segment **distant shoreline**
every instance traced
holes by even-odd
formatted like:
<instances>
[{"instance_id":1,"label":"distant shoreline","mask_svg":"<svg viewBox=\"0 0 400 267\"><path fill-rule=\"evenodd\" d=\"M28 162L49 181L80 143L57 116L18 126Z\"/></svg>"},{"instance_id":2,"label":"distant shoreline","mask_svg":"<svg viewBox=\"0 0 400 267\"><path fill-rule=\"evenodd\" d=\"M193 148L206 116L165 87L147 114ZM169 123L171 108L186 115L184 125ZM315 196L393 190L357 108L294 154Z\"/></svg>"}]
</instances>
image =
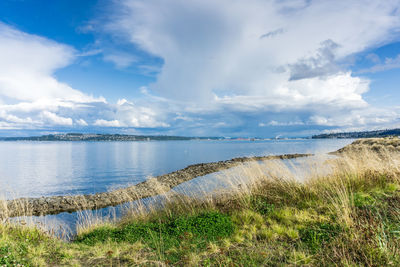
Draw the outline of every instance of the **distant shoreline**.
<instances>
[{"instance_id":1,"label":"distant shoreline","mask_svg":"<svg viewBox=\"0 0 400 267\"><path fill-rule=\"evenodd\" d=\"M400 129L386 129L384 130L349 132L327 133L304 137L282 137L279 135L274 138L248 137L232 137L210 136L206 137L190 136L179 136L157 135L138 135L116 134L83 133L73 133L51 134L38 136L18 137L0 137L0 141L80 141L94 141L92 142L101 141L184 141L199 140L222 141L258 141L281 140L295 140L318 139L348 139L371 138L379 138L400 136Z\"/></svg>"},{"instance_id":2,"label":"distant shoreline","mask_svg":"<svg viewBox=\"0 0 400 267\"><path fill-rule=\"evenodd\" d=\"M0 141L163 141L192 140L215 140L222 139L219 137L195 137L173 136L169 136L139 135L132 135L110 134L90 134L70 133L65 134L52 134L39 136L21 137L4 137L0 138Z\"/></svg>"},{"instance_id":3,"label":"distant shoreline","mask_svg":"<svg viewBox=\"0 0 400 267\"><path fill-rule=\"evenodd\" d=\"M361 138L378 138L391 137L400 136L400 129L388 129L384 130L367 131L351 132L345 132L333 133L321 134L312 136L312 139L347 139L352 138L356 139Z\"/></svg>"},{"instance_id":4,"label":"distant shoreline","mask_svg":"<svg viewBox=\"0 0 400 267\"><path fill-rule=\"evenodd\" d=\"M90 134L70 133L65 134L54 134L38 136L20 137L0 137L0 141L49 141L53 142L64 141L70 142L71 141L91 141L95 142L100 141L190 141L194 140L205 141L260 141L283 140L301 140L312 139L309 137L277 138L242 137L197 137L177 136L155 135L133 135L111 134Z\"/></svg>"}]
</instances>

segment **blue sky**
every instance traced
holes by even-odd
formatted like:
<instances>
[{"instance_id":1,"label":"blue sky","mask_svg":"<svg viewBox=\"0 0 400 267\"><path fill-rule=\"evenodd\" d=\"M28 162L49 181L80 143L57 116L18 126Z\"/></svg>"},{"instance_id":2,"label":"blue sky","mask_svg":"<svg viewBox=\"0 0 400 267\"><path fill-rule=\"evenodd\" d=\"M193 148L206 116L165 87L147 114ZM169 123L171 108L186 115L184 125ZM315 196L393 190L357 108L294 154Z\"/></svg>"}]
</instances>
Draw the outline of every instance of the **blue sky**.
<instances>
[{"instance_id":1,"label":"blue sky","mask_svg":"<svg viewBox=\"0 0 400 267\"><path fill-rule=\"evenodd\" d=\"M97 132L139 134L158 134L200 136L255 136L259 137L290 136L308 136L319 132L362 130L400 127L400 1L344 0L335 1L285 0L250 0L244 1L214 0L116 0L112 1L44 0L2 0L0 4L0 136L43 134L53 132Z\"/></svg>"}]
</instances>

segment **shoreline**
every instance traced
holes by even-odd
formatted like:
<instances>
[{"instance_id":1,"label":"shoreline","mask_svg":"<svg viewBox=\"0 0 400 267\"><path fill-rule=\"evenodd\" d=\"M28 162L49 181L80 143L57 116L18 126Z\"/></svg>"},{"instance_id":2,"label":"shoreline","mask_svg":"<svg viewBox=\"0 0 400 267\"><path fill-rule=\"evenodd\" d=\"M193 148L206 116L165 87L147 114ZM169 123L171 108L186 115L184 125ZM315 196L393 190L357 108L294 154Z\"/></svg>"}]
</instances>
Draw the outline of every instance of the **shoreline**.
<instances>
[{"instance_id":1,"label":"shoreline","mask_svg":"<svg viewBox=\"0 0 400 267\"><path fill-rule=\"evenodd\" d=\"M34 198L20 198L9 200L0 201L0 218L6 218L24 216L31 216L52 215L64 212L75 212L81 210L92 210L104 208L158 195L167 192L178 185L198 177L224 170L238 165L245 162L253 161L277 159L289 159L312 156L314 154L286 154L282 155L259 156L251 157L239 157L228 160L208 163L201 163L187 166L186 168L152 178L138 184L124 188L118 189L108 192L104 192L92 194L65 196L57 196Z\"/></svg>"}]
</instances>

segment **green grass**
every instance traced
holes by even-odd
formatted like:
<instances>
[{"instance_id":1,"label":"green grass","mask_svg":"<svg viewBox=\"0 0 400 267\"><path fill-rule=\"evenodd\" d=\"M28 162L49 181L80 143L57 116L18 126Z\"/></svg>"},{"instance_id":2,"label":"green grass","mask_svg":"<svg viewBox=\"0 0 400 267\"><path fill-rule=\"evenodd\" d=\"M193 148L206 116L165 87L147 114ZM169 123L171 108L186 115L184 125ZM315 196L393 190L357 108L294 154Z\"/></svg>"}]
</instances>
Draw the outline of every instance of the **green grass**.
<instances>
[{"instance_id":1,"label":"green grass","mask_svg":"<svg viewBox=\"0 0 400 267\"><path fill-rule=\"evenodd\" d=\"M157 221L141 222L134 222L127 224L122 227L100 227L88 233L77 236L75 242L93 246L98 243L113 242L119 243L124 242L131 243L142 242L145 246L154 250L159 250L166 254L163 258L172 263L178 262L183 255L182 251L185 247L193 251L198 252L205 249L210 242L219 242L222 238L231 236L234 231L234 226L231 217L213 210L190 216L181 215L174 218L161 218Z\"/></svg>"},{"instance_id":2,"label":"green grass","mask_svg":"<svg viewBox=\"0 0 400 267\"><path fill-rule=\"evenodd\" d=\"M381 171L366 169L361 171L343 172L311 180L304 183L274 179L263 180L241 193L233 194L228 198L212 202L204 202L191 200L173 201L163 210L156 210L144 216L133 216L125 218L120 223L100 225L83 230L69 243L57 239L35 228L4 224L0 226L0 266L65 266L158 266L163 265L186 266L362 266L400 266L400 181L398 172L390 172L386 168Z\"/></svg>"},{"instance_id":3,"label":"green grass","mask_svg":"<svg viewBox=\"0 0 400 267\"><path fill-rule=\"evenodd\" d=\"M316 223L314 224L310 224L305 227L300 229L300 235L302 243L308 247L312 252L316 252L321 249L323 245L328 243L332 239L338 236L343 230L339 225L331 223Z\"/></svg>"}]
</instances>

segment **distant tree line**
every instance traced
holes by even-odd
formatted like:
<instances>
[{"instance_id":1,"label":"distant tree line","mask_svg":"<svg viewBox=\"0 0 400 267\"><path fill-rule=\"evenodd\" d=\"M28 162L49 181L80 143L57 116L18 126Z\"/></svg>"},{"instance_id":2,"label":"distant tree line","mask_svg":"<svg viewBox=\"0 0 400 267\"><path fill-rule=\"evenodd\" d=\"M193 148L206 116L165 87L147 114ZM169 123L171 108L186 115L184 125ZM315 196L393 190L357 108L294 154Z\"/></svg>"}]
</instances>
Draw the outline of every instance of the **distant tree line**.
<instances>
[{"instance_id":1,"label":"distant tree line","mask_svg":"<svg viewBox=\"0 0 400 267\"><path fill-rule=\"evenodd\" d=\"M335 138L339 139L344 138L366 138L381 137L396 136L400 136L400 129L387 129L385 130L368 131L352 132L331 133L325 134L321 134L312 136L313 139L318 139Z\"/></svg>"},{"instance_id":2,"label":"distant tree line","mask_svg":"<svg viewBox=\"0 0 400 267\"><path fill-rule=\"evenodd\" d=\"M192 137L174 136L158 135L160 136L150 135L132 135L110 134L93 134L71 133L66 134L52 134L39 136L25 137L8 137L0 138L0 140L5 141L150 141L154 140L157 141L180 140L203 140L208 139L213 140L222 139L218 137Z\"/></svg>"}]
</instances>

